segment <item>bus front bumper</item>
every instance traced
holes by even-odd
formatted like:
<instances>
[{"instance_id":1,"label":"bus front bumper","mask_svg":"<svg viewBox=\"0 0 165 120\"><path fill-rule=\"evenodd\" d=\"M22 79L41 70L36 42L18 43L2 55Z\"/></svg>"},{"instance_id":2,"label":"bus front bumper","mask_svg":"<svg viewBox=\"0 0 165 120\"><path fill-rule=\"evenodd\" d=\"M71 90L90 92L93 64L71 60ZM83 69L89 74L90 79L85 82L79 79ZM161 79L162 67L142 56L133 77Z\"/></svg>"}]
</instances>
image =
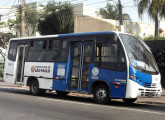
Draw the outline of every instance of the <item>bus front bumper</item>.
<instances>
[{"instance_id":1,"label":"bus front bumper","mask_svg":"<svg viewBox=\"0 0 165 120\"><path fill-rule=\"evenodd\" d=\"M162 91L162 89L160 88L140 88L138 89L137 98L147 98L145 97L150 98L157 98L161 97Z\"/></svg>"}]
</instances>

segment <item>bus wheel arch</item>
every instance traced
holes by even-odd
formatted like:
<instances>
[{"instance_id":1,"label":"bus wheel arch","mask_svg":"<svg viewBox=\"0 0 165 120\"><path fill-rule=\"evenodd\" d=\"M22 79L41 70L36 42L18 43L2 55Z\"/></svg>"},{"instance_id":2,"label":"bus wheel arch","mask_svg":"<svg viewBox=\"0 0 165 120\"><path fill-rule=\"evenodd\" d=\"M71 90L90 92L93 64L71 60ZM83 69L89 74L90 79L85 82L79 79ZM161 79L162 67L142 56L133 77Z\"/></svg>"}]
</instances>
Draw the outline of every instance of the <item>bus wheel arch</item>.
<instances>
[{"instance_id":1,"label":"bus wheel arch","mask_svg":"<svg viewBox=\"0 0 165 120\"><path fill-rule=\"evenodd\" d=\"M110 88L108 84L104 81L96 81L92 84L91 88L91 92L93 95L95 101L100 104L107 104L110 100Z\"/></svg>"},{"instance_id":2,"label":"bus wheel arch","mask_svg":"<svg viewBox=\"0 0 165 120\"><path fill-rule=\"evenodd\" d=\"M29 86L30 86L33 80L37 80L37 81L39 80L35 77L32 76L28 78L27 81L26 85Z\"/></svg>"},{"instance_id":3,"label":"bus wheel arch","mask_svg":"<svg viewBox=\"0 0 165 120\"><path fill-rule=\"evenodd\" d=\"M44 89L40 89L39 87L39 83L37 78L33 77L29 77L27 81L27 86L30 86L30 93L35 96L40 95L41 95L45 94L46 90Z\"/></svg>"}]
</instances>

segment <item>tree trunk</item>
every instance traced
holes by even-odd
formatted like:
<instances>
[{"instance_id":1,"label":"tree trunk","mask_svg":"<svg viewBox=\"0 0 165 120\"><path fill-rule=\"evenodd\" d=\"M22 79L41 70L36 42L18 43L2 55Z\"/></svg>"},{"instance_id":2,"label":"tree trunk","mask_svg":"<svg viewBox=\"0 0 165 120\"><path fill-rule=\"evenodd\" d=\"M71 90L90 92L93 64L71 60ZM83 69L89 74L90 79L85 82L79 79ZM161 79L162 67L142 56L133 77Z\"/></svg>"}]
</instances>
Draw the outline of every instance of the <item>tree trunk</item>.
<instances>
[{"instance_id":1,"label":"tree trunk","mask_svg":"<svg viewBox=\"0 0 165 120\"><path fill-rule=\"evenodd\" d=\"M158 16L156 14L155 19L155 38L159 37L158 36L158 32L159 28L158 29L158 24L159 20L158 22Z\"/></svg>"}]
</instances>

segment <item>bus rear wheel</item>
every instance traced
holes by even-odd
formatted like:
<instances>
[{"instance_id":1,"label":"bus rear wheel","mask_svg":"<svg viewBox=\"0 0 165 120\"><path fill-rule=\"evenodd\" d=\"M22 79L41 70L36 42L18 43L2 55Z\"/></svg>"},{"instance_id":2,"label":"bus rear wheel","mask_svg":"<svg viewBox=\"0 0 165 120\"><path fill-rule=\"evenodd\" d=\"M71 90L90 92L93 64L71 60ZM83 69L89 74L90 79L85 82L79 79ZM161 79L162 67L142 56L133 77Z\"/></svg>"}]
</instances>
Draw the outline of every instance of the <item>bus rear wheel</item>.
<instances>
[{"instance_id":1,"label":"bus rear wheel","mask_svg":"<svg viewBox=\"0 0 165 120\"><path fill-rule=\"evenodd\" d=\"M97 103L102 104L107 104L110 100L110 92L107 86L103 84L99 84L101 85L97 85L95 88L93 93L94 99Z\"/></svg>"},{"instance_id":2,"label":"bus rear wheel","mask_svg":"<svg viewBox=\"0 0 165 120\"><path fill-rule=\"evenodd\" d=\"M137 99L138 98L134 98L128 99L129 98L124 98L122 99L125 103L130 104L134 103Z\"/></svg>"},{"instance_id":3,"label":"bus rear wheel","mask_svg":"<svg viewBox=\"0 0 165 120\"><path fill-rule=\"evenodd\" d=\"M39 88L39 84L37 80L36 80L32 81L32 83L30 85L30 92L31 94L36 96L39 95L43 95L47 92L46 91L45 89L41 89Z\"/></svg>"}]
</instances>

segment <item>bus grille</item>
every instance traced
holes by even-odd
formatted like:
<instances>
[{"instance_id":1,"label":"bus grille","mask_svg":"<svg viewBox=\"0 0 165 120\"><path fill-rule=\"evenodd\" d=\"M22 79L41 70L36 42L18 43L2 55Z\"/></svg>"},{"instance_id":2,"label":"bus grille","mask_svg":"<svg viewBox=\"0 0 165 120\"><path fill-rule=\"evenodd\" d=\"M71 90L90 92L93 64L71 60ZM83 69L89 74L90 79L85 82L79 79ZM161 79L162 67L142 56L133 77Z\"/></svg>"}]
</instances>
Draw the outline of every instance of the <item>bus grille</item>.
<instances>
[{"instance_id":1,"label":"bus grille","mask_svg":"<svg viewBox=\"0 0 165 120\"><path fill-rule=\"evenodd\" d=\"M145 81L144 86L145 87L151 87L151 83L146 83Z\"/></svg>"},{"instance_id":2,"label":"bus grille","mask_svg":"<svg viewBox=\"0 0 165 120\"><path fill-rule=\"evenodd\" d=\"M143 97L156 97L160 94L160 90L154 89L139 89L139 90L141 94L139 94Z\"/></svg>"}]
</instances>

